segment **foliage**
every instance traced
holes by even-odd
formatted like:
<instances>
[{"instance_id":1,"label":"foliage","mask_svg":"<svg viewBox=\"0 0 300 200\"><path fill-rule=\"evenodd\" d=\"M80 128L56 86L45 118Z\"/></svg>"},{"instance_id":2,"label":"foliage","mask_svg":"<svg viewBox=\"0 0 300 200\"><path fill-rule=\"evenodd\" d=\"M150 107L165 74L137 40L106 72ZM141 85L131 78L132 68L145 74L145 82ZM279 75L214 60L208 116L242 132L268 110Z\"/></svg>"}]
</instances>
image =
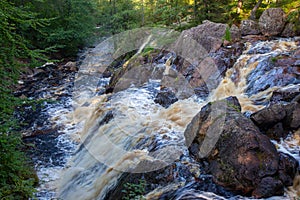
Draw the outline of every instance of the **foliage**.
<instances>
[{"instance_id":1,"label":"foliage","mask_svg":"<svg viewBox=\"0 0 300 200\"><path fill-rule=\"evenodd\" d=\"M15 106L21 104L21 100L13 96L12 96L10 88L5 88L2 84L0 88L1 91L0 102L0 153L1 157L0 162L0 199L27 199L33 195L34 189L34 185L38 182L37 177L25 155L21 150L22 146L21 135L14 132L14 129L17 129L18 125L17 120L13 118L13 114ZM12 84L8 81L4 81L8 84ZM3 71L1 71L1 76L3 76Z\"/></svg>"},{"instance_id":2,"label":"foliage","mask_svg":"<svg viewBox=\"0 0 300 200\"><path fill-rule=\"evenodd\" d=\"M17 58L19 62L22 59L28 60L34 64L38 64L38 60L39 61L48 59L43 55L44 51L37 49L33 49L30 40L26 36L29 32L33 33L36 32L40 32L39 29L47 24L48 20L36 18L37 14L35 13L26 11L26 9L22 9L18 7L6 0L0 1L0 66L0 70L3 71L5 67L11 67L10 71L13 73L17 68L12 67L22 63L21 62L17 63ZM11 77L11 74L8 75Z\"/></svg>"},{"instance_id":3,"label":"foliage","mask_svg":"<svg viewBox=\"0 0 300 200\"><path fill-rule=\"evenodd\" d=\"M0 165L0 199L27 199L32 196L37 178L25 155L21 152L22 144L21 135L14 132L19 124L13 117L15 107L21 104L23 100L17 98L12 95L13 85L16 81L24 65L37 66L46 61L58 50L66 56L71 56L76 55L78 48L83 47L94 31L96 14L94 14L96 6L94 1L68 0L63 1L57 0L36 0L32 1L14 0L0 0L0 77L1 81L0 86L0 150L1 154Z\"/></svg>"},{"instance_id":4,"label":"foliage","mask_svg":"<svg viewBox=\"0 0 300 200\"><path fill-rule=\"evenodd\" d=\"M27 199L33 195L34 189L34 185L38 182L37 177L35 173L32 169L25 157L24 153L21 152L19 148L21 141L20 136L12 134L8 134L0 133L0 149L1 153L0 168L0 199Z\"/></svg>"},{"instance_id":5,"label":"foliage","mask_svg":"<svg viewBox=\"0 0 300 200\"><path fill-rule=\"evenodd\" d=\"M84 1L80 0L40 0L38 1L28 2L24 5L31 11L34 12L38 12L38 18L48 19L49 22L47 26L45 26L40 29L44 34L39 34L32 36L32 41L34 45L38 48L43 49L50 47L60 50L64 57L69 56L73 56L77 54L79 48L83 47L90 42L89 40L95 31L95 26L96 22L95 20L97 16L96 9L97 5L95 0L88 0Z\"/></svg>"},{"instance_id":6,"label":"foliage","mask_svg":"<svg viewBox=\"0 0 300 200\"><path fill-rule=\"evenodd\" d=\"M142 179L140 179L138 184L130 183L126 183L124 186L124 190L123 188L122 193L124 193L123 199L126 200L139 200L144 199L142 195L145 193L146 181Z\"/></svg>"},{"instance_id":7,"label":"foliage","mask_svg":"<svg viewBox=\"0 0 300 200\"><path fill-rule=\"evenodd\" d=\"M223 36L223 40L230 41L231 41L231 36L230 29L228 26L225 31L225 35Z\"/></svg>"},{"instance_id":8,"label":"foliage","mask_svg":"<svg viewBox=\"0 0 300 200\"><path fill-rule=\"evenodd\" d=\"M100 12L99 15L98 22L97 22L101 32L105 35L106 34L114 34L119 33L123 31L128 30L135 28L140 27L141 23L141 17L139 11L141 11L137 8L138 4L136 4L131 0L112 0L106 1L108 0L102 0L98 8Z\"/></svg>"},{"instance_id":9,"label":"foliage","mask_svg":"<svg viewBox=\"0 0 300 200\"><path fill-rule=\"evenodd\" d=\"M300 34L300 6L298 9L293 11L289 13L288 18L288 22L292 23L294 26L295 31L294 29L294 31L298 34Z\"/></svg>"},{"instance_id":10,"label":"foliage","mask_svg":"<svg viewBox=\"0 0 300 200\"><path fill-rule=\"evenodd\" d=\"M35 49L32 45L30 38L27 37L29 32L42 34L39 29L47 25L48 20L37 18L37 14L33 12L29 12L25 7L21 8L6 0L1 0L0 5L0 80L0 126L0 153L1 157L0 162L0 199L27 199L32 196L34 189L34 183L36 183L36 177L24 154L20 149L22 145L21 136L11 131L17 126L17 122L13 117L14 107L22 101L12 95L12 88L11 86L17 78L24 63L29 63L32 65L38 65L40 61L47 60L44 50Z\"/></svg>"},{"instance_id":11,"label":"foliage","mask_svg":"<svg viewBox=\"0 0 300 200\"><path fill-rule=\"evenodd\" d=\"M100 0L99 9L100 16L98 24L102 32L114 34L126 30L142 26L165 26L179 30L181 30L200 24L204 20L210 20L216 22L231 24L239 24L242 19L246 19L250 17L250 13L257 5L257 10L255 9L255 15L256 19L260 16L265 9L271 7L283 7L286 13L300 6L298 1L286 0L279 0L275 1L263 0L259 1L255 0L216 0L212 1L204 0L171 0L173 1L165 0Z\"/></svg>"}]
</instances>

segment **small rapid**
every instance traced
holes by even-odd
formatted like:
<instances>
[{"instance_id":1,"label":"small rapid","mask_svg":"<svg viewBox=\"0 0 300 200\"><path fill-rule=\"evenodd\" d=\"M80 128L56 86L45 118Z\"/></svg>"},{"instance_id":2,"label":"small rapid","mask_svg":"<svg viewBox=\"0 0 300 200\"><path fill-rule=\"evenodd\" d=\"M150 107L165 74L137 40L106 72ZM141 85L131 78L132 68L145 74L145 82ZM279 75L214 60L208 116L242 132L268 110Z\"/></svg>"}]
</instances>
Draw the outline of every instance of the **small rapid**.
<instances>
[{"instance_id":1,"label":"small rapid","mask_svg":"<svg viewBox=\"0 0 300 200\"><path fill-rule=\"evenodd\" d=\"M161 90L162 79L150 79L139 86L134 85L124 90L113 93L105 94L105 89L111 79L103 76L105 70L114 59L113 54L115 50L113 44L106 40L88 53L77 74L72 98L68 99L67 104L64 108L57 106L47 111L55 125L63 128L58 129L61 135L56 138L57 144L64 153L64 160L69 160L62 165L55 165L38 167L39 178L43 181L38 190L37 198L44 199L56 197L63 199L109 199L109 195L127 173L140 174L171 167L170 181L166 180L163 184L155 184L143 198L150 199L191 199L195 198L210 199L250 199L245 197L237 196L212 183L212 177L201 172L202 166L190 157L183 133L189 123L205 104L231 96L236 96L241 104L243 114L248 115L267 106L274 91L294 86L300 87L299 79L288 76L275 77L281 73L280 69L272 65L272 61L290 54L300 47L294 39L278 39L268 41L258 41L254 43L246 43L244 51L232 68L228 69L218 86L212 90L207 98L200 98L195 94L188 98L179 100L166 108L156 103L155 98ZM274 141L278 150L291 155L300 161L299 152L299 133L295 133L280 141ZM285 196L279 197L273 197L270 199L288 199L296 192L286 192Z\"/></svg>"}]
</instances>

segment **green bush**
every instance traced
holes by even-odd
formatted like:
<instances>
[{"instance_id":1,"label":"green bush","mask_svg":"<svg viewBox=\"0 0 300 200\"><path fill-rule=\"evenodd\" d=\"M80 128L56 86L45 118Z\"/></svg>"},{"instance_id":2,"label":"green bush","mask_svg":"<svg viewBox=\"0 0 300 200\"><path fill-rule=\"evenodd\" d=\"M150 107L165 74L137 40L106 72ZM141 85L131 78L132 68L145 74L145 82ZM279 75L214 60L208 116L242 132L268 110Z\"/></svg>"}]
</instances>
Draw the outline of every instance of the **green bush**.
<instances>
[{"instance_id":1,"label":"green bush","mask_svg":"<svg viewBox=\"0 0 300 200\"><path fill-rule=\"evenodd\" d=\"M0 151L1 155L0 166L0 199L27 199L33 196L33 192L35 191L34 187L37 183L38 179L36 175L25 156L20 150L21 138L19 135L13 134L8 134L0 133Z\"/></svg>"},{"instance_id":2,"label":"green bush","mask_svg":"<svg viewBox=\"0 0 300 200\"><path fill-rule=\"evenodd\" d=\"M230 29L228 26L225 31L225 35L223 36L223 40L230 41L231 41L231 36Z\"/></svg>"},{"instance_id":3,"label":"green bush","mask_svg":"<svg viewBox=\"0 0 300 200\"><path fill-rule=\"evenodd\" d=\"M76 56L78 49L83 47L90 42L89 40L95 31L97 14L96 10L97 6L96 0L63 0L65 1L57 0L44 0L40 1L27 2L25 5L32 12L38 13L38 17L44 19L48 19L48 24L44 26L39 29L43 34L37 34L31 37L32 44L37 48L42 49L46 49L50 47L60 51L59 52L63 58L71 56ZM58 53L54 52L54 54L50 54L52 57Z\"/></svg>"},{"instance_id":4,"label":"green bush","mask_svg":"<svg viewBox=\"0 0 300 200\"><path fill-rule=\"evenodd\" d=\"M143 194L145 193L146 181L144 180L139 180L139 182L138 184L132 183L126 183L124 186L124 190L123 188L122 193L124 193L123 199L126 200L140 200L144 199Z\"/></svg>"},{"instance_id":5,"label":"green bush","mask_svg":"<svg viewBox=\"0 0 300 200\"><path fill-rule=\"evenodd\" d=\"M4 86L2 81L0 88L1 95L0 96L0 153L1 157L0 162L0 199L27 199L32 196L34 191L35 191L34 186L38 181L38 179L33 169L33 167L22 150L23 144L22 145L21 135L15 132L19 125L16 119L13 118L14 109L16 106L21 104L21 99L17 98L13 96L10 89ZM12 84L12 82L7 79L6 84ZM1 76L6 73L1 72Z\"/></svg>"}]
</instances>

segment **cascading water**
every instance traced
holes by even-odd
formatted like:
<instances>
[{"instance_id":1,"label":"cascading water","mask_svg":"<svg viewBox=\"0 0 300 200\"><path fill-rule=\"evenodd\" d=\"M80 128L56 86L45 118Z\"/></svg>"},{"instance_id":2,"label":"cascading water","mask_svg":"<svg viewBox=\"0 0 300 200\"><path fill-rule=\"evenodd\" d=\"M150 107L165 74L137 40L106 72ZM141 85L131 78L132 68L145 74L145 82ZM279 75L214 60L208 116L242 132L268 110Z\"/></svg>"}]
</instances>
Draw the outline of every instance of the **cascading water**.
<instances>
[{"instance_id":1,"label":"cascading water","mask_svg":"<svg viewBox=\"0 0 300 200\"><path fill-rule=\"evenodd\" d=\"M299 48L294 40L282 40L264 41L253 44L246 44L247 48L232 68L227 71L226 75L221 81L218 87L214 89L206 100L197 98L194 94L191 98L178 101L167 108L155 103L154 99L160 89L161 80L150 80L138 87L133 85L125 90L110 94L96 95L96 91L89 85L98 85L98 92L108 83L109 79L101 77L105 67L112 61L113 45L107 41L93 50L83 63L82 67L78 74L77 81L78 87L75 87L74 100L75 109L72 114L74 121L69 123L79 123L82 127L78 134L74 131L73 139L82 141L80 145L64 171L61 172L61 178L58 183L57 194L60 199L104 199L107 194L118 182L124 172L139 173L154 171L175 163L178 171L172 182L166 185L161 186L145 195L145 199L157 199L161 195L178 188L172 198L177 199L202 198L207 199L224 199L232 197L231 194L223 197L208 191L201 191L195 183L194 177L202 178L206 175L200 174L200 166L191 158L185 145L183 132L190 121L206 103L230 96L237 96L241 104L243 112L253 112L265 107L273 91L279 88L290 87L289 82L299 87L299 81L281 82L275 86L268 83L268 87L257 87L258 82L261 76L260 71L265 61L281 55L285 55ZM279 150L287 152L299 160L299 138L291 136L277 144ZM180 168L185 168L190 172L191 177L186 176L179 172ZM245 199L244 197L236 196L235 199ZM290 198L286 196L277 199ZM270 68L269 72L273 73Z\"/></svg>"}]
</instances>

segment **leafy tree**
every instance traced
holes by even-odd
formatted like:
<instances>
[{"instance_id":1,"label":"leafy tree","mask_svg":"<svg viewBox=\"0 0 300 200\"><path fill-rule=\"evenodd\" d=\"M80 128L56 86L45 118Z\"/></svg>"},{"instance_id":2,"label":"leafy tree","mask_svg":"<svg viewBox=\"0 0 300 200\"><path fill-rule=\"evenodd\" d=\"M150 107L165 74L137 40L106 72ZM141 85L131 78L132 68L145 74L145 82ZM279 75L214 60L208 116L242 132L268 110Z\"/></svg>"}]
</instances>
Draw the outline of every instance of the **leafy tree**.
<instances>
[{"instance_id":1,"label":"leafy tree","mask_svg":"<svg viewBox=\"0 0 300 200\"><path fill-rule=\"evenodd\" d=\"M37 14L33 12L30 12L23 8L18 7L6 0L0 1L0 69L2 72L5 66L11 66L10 70L15 72L16 68L11 65L15 66L17 62L17 59L26 59L32 62L34 62L41 59L46 60L46 56L43 56L44 51L38 49L34 49L28 37L28 33L32 33L37 32L42 34L39 29L45 26L48 21L44 19L36 18Z\"/></svg>"},{"instance_id":2,"label":"leafy tree","mask_svg":"<svg viewBox=\"0 0 300 200\"><path fill-rule=\"evenodd\" d=\"M1 157L0 162L0 199L27 199L32 196L34 189L34 185L37 179L25 156L21 151L21 136L11 130L17 126L16 122L13 118L14 107L21 102L20 101L11 94L11 86L17 78L22 65L25 63L37 64L39 61L48 59L44 55L45 50L34 49L31 43L28 33L40 33L39 29L47 24L49 22L43 19L37 18L37 14L29 11L24 6L20 7L7 0L2 0L0 3L0 77L1 81L0 86L0 153Z\"/></svg>"},{"instance_id":3,"label":"leafy tree","mask_svg":"<svg viewBox=\"0 0 300 200\"><path fill-rule=\"evenodd\" d=\"M142 19L141 21L142 16L141 9L137 8L143 4L134 3L133 1L129 0L102 0L99 5L100 16L98 22L99 20L98 24L102 32L110 34L113 34L118 33L122 31L131 29L139 27L142 23Z\"/></svg>"},{"instance_id":4,"label":"leafy tree","mask_svg":"<svg viewBox=\"0 0 300 200\"><path fill-rule=\"evenodd\" d=\"M189 4L185 1L176 0L170 1L162 0L158 0L156 4L156 6L153 13L154 17L153 17L155 25L156 24L161 24L167 26L174 26L178 25L180 26L182 21L188 14Z\"/></svg>"},{"instance_id":5,"label":"leafy tree","mask_svg":"<svg viewBox=\"0 0 300 200\"><path fill-rule=\"evenodd\" d=\"M43 2L35 4L31 6L33 10L39 9L39 17L44 18L51 19L49 25L43 28L43 32L47 32L47 35L39 35L39 38L36 38L35 43L39 48L45 48L50 46L58 48L64 57L76 55L78 49L83 47L90 42L89 40L95 31L97 13L96 10L96 1L92 0L67 0L63 1L59 0L43 0Z\"/></svg>"},{"instance_id":6,"label":"leafy tree","mask_svg":"<svg viewBox=\"0 0 300 200\"><path fill-rule=\"evenodd\" d=\"M218 0L211 1L205 0L196 0L195 3L195 11L193 11L197 13L196 19L198 24L204 20L210 20L215 22L230 23L233 21L232 17L235 17L236 13L235 9L237 8L238 4L238 2L230 0L224 0L226 1Z\"/></svg>"}]
</instances>

